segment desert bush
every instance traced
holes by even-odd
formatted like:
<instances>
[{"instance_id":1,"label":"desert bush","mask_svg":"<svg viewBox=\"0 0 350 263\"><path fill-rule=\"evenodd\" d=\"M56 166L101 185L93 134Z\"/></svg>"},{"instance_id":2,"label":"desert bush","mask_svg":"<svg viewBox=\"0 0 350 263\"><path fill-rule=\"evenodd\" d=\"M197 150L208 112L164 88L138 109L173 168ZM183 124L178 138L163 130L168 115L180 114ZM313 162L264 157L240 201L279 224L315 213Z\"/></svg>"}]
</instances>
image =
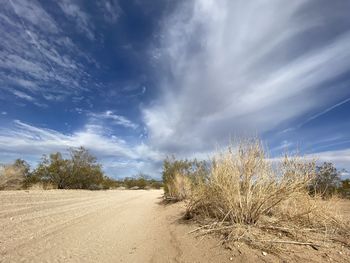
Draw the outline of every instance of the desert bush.
<instances>
[{"instance_id":1,"label":"desert bush","mask_svg":"<svg viewBox=\"0 0 350 263\"><path fill-rule=\"evenodd\" d=\"M141 173L133 177L127 177L119 184L124 186L128 189L151 189L151 188L155 189L159 189L163 186L162 182L156 180L151 178L150 176Z\"/></svg>"},{"instance_id":2,"label":"desert bush","mask_svg":"<svg viewBox=\"0 0 350 263\"><path fill-rule=\"evenodd\" d=\"M30 172L30 167L28 163L21 159L17 159L14 163L9 165L5 165L0 173L0 190L17 190L21 189L26 178L29 176Z\"/></svg>"},{"instance_id":3,"label":"desert bush","mask_svg":"<svg viewBox=\"0 0 350 263\"><path fill-rule=\"evenodd\" d=\"M176 201L180 201L189 198L191 194L192 184L191 180L186 175L178 174L178 173L174 175L174 176L167 184L167 195L171 198Z\"/></svg>"},{"instance_id":4,"label":"desert bush","mask_svg":"<svg viewBox=\"0 0 350 263\"><path fill-rule=\"evenodd\" d=\"M91 186L96 185L100 186L103 181L103 174L101 165L97 161L96 157L91 154L88 150L83 147L80 147L76 149L71 149L70 152L71 157L69 163L70 170L69 183L69 188L80 189L89 189Z\"/></svg>"},{"instance_id":5,"label":"desert bush","mask_svg":"<svg viewBox=\"0 0 350 263\"><path fill-rule=\"evenodd\" d=\"M312 181L310 186L310 190L311 194L320 195L324 198L328 198L330 197L338 191L336 190L340 187L341 183L340 176L341 178L341 172L336 169L333 164L328 162L324 162L321 166L317 166L316 169L316 175L314 179Z\"/></svg>"},{"instance_id":6,"label":"desert bush","mask_svg":"<svg viewBox=\"0 0 350 263\"><path fill-rule=\"evenodd\" d=\"M41 161L33 172L26 178L25 183L26 187L29 187L34 184L41 183L44 185L50 184L59 189L92 189L94 190L103 188L102 184L106 181L102 171L101 165L97 163L96 157L90 154L88 150L82 147L75 149L70 149L70 158L65 160L60 152L53 153L48 156L44 155ZM106 183L110 185L110 182Z\"/></svg>"},{"instance_id":7,"label":"desert bush","mask_svg":"<svg viewBox=\"0 0 350 263\"><path fill-rule=\"evenodd\" d=\"M118 187L119 187L120 183L116 180L108 177L109 176L104 176L103 178L102 185L102 189L106 190L109 189L114 189Z\"/></svg>"},{"instance_id":8,"label":"desert bush","mask_svg":"<svg viewBox=\"0 0 350 263\"><path fill-rule=\"evenodd\" d=\"M57 189L57 186L53 185L54 184L48 183L39 182L37 183L31 184L26 186L24 189L31 190L48 190Z\"/></svg>"},{"instance_id":9,"label":"desert bush","mask_svg":"<svg viewBox=\"0 0 350 263\"><path fill-rule=\"evenodd\" d=\"M281 202L290 198L301 191L305 191L308 184L312 179L314 175L313 164L307 163L303 163L296 159L290 159L285 157L282 163L275 167L267 159L260 143L258 142L253 142L240 145L236 152L230 149L214 158L211 170L211 175L208 181L204 182L203 185L195 190L199 189L194 195L191 206L194 212L203 209L211 216L221 219L225 218L235 223L253 224L257 222L261 215L267 214Z\"/></svg>"},{"instance_id":10,"label":"desert bush","mask_svg":"<svg viewBox=\"0 0 350 263\"><path fill-rule=\"evenodd\" d=\"M209 177L193 187L187 209L186 218L193 218L204 225L200 228L204 233L215 232L224 233L227 240L244 241L255 246L260 246L272 240L277 243L274 231L282 236L276 237L308 242L317 237L317 233L322 233L324 238L324 233L335 235L349 235L348 229L341 218L336 215L335 205L325 206L326 202L317 196L309 196L308 187L316 176L315 163L306 161L301 158L284 156L279 162L271 162L267 156L260 142L256 140L242 142L237 148L230 148L226 151L217 155L212 161Z\"/></svg>"},{"instance_id":11,"label":"desert bush","mask_svg":"<svg viewBox=\"0 0 350 263\"><path fill-rule=\"evenodd\" d=\"M178 160L173 156L165 159L163 163L163 169L162 176L164 187L164 193L166 198L179 201L190 197L192 185L196 185L200 182L204 180L208 176L209 168L207 162L203 161L191 160Z\"/></svg>"},{"instance_id":12,"label":"desert bush","mask_svg":"<svg viewBox=\"0 0 350 263\"><path fill-rule=\"evenodd\" d=\"M151 180L150 185L151 188L156 189L160 189L164 186L163 183L163 182L155 180Z\"/></svg>"},{"instance_id":13,"label":"desert bush","mask_svg":"<svg viewBox=\"0 0 350 263\"><path fill-rule=\"evenodd\" d=\"M58 153L53 153L48 156L44 155L41 161L33 172L30 177L28 177L26 181L26 185L28 185L40 183L44 185L49 184L55 185L59 189L64 189L70 187L71 176L71 172L69 160L63 158L60 152L56 152Z\"/></svg>"},{"instance_id":14,"label":"desert bush","mask_svg":"<svg viewBox=\"0 0 350 263\"><path fill-rule=\"evenodd\" d=\"M349 198L350 200L350 179L344 179L346 180L342 180L340 186L337 190L339 194L342 198Z\"/></svg>"},{"instance_id":15,"label":"desert bush","mask_svg":"<svg viewBox=\"0 0 350 263\"><path fill-rule=\"evenodd\" d=\"M188 174L191 168L191 164L190 161L186 160L176 160L174 156L170 157L168 157L164 160L163 165L162 179L164 184L164 189L165 195L169 195L169 184L172 184L172 182L177 174L183 175Z\"/></svg>"},{"instance_id":16,"label":"desert bush","mask_svg":"<svg viewBox=\"0 0 350 263\"><path fill-rule=\"evenodd\" d=\"M130 188L137 189L144 189L147 185L147 183L145 179L143 178L130 178L128 177L124 179L123 183L127 189L132 189Z\"/></svg>"}]
</instances>

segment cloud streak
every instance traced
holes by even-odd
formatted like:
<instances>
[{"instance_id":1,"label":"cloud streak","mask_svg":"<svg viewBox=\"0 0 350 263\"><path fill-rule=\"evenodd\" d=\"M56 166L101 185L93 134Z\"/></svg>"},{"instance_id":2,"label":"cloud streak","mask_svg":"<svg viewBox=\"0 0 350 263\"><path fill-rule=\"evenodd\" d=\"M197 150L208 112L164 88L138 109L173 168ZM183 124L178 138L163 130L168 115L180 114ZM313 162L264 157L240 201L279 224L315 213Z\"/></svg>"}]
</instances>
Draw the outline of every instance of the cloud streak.
<instances>
[{"instance_id":1,"label":"cloud streak","mask_svg":"<svg viewBox=\"0 0 350 263\"><path fill-rule=\"evenodd\" d=\"M335 109L350 101L350 98L348 98L340 102L335 104L328 108L314 115L303 122L299 125L298 126L299 128L312 121L333 110L334 109Z\"/></svg>"},{"instance_id":2,"label":"cloud streak","mask_svg":"<svg viewBox=\"0 0 350 263\"><path fill-rule=\"evenodd\" d=\"M48 13L38 1L21 2L17 0L5 1L0 12L0 32L2 39L0 46L0 90L3 99L8 99L11 94L28 102L35 102L39 105L38 100L46 100L50 101L50 98L65 97L87 90L87 83L91 82L91 77L85 66L96 66L92 58L82 52L65 33L53 16ZM79 12L73 8L77 12L73 13L80 19Z\"/></svg>"},{"instance_id":3,"label":"cloud streak","mask_svg":"<svg viewBox=\"0 0 350 263\"><path fill-rule=\"evenodd\" d=\"M82 32L85 36L91 40L95 40L95 36L93 32L94 28L90 21L90 19L86 12L83 11L80 6L73 2L75 1L66 0L62 0L58 2L58 4L61 9L69 19L71 19L76 22L75 23L78 30Z\"/></svg>"},{"instance_id":4,"label":"cloud streak","mask_svg":"<svg viewBox=\"0 0 350 263\"><path fill-rule=\"evenodd\" d=\"M187 2L166 20L159 45L153 50L154 60L162 86L159 97L150 105L143 108L143 116L151 143L166 152L199 152L208 150L218 144L227 143L231 136L262 134L275 131L287 123L291 123L311 112L317 111L350 95L349 87L342 85L332 85L332 89L328 88L329 84L350 71L350 33L348 29L350 22L344 8L349 7L347 3L340 5L331 5L324 1L294 1L286 3L275 0L257 2L196 0ZM335 26L338 32L330 33ZM325 18L324 11L328 10Z\"/></svg>"},{"instance_id":5,"label":"cloud streak","mask_svg":"<svg viewBox=\"0 0 350 263\"><path fill-rule=\"evenodd\" d=\"M115 114L113 111L107 110L109 111L107 111L100 113L88 113L88 117L89 116L95 120L108 120L112 122L113 124L122 126L128 128L136 129L139 126L135 123L123 116Z\"/></svg>"}]
</instances>

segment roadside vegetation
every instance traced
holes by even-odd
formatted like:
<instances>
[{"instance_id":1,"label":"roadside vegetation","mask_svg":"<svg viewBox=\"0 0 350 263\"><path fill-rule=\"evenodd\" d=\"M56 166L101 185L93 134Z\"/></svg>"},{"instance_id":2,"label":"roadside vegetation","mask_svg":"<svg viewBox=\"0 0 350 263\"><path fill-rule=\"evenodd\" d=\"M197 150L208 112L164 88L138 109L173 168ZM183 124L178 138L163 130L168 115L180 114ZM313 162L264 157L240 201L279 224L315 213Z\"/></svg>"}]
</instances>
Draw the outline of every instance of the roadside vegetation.
<instances>
[{"instance_id":1,"label":"roadside vegetation","mask_svg":"<svg viewBox=\"0 0 350 263\"><path fill-rule=\"evenodd\" d=\"M0 190L40 189L76 189L99 190L103 190L120 188L135 189L150 189L152 188L159 189L163 186L162 182L155 180L148 176L140 174L132 178L128 178L117 180L104 175L101 164L98 163L96 157L91 154L87 149L81 147L73 149L69 149L69 158L64 158L62 154L58 152L43 156L37 167L32 170L26 161L18 159L12 164L2 166L0 170Z\"/></svg>"},{"instance_id":2,"label":"roadside vegetation","mask_svg":"<svg viewBox=\"0 0 350 263\"><path fill-rule=\"evenodd\" d=\"M349 180L341 181L339 171L329 162L317 167L315 162L301 157L286 155L276 161L271 161L258 140L247 140L242 142L236 147L230 147L225 151L217 154L212 160L205 162L170 159L164 160L163 175L165 198L176 201L186 200L186 211L185 218L194 220L201 225L193 231L204 235L211 233L215 233L222 237L224 243L231 243L242 242L252 247L277 252L285 244L298 245L305 245L317 249L328 244L350 247L350 231L348 219L341 217L338 208L339 197L350 197Z\"/></svg>"},{"instance_id":3,"label":"roadside vegetation","mask_svg":"<svg viewBox=\"0 0 350 263\"><path fill-rule=\"evenodd\" d=\"M136 189L134 190L143 189L160 189L164 186L163 185L162 181L156 180L144 174L141 173L134 177L127 177L123 180L119 182L120 186L124 187L128 189Z\"/></svg>"},{"instance_id":4,"label":"roadside vegetation","mask_svg":"<svg viewBox=\"0 0 350 263\"><path fill-rule=\"evenodd\" d=\"M30 167L28 163L23 160L19 159L17 159L13 164L9 165L5 165L0 167L0 190L19 190L23 188L25 179L30 173Z\"/></svg>"},{"instance_id":5,"label":"roadside vegetation","mask_svg":"<svg viewBox=\"0 0 350 263\"><path fill-rule=\"evenodd\" d=\"M164 188L165 198L170 201L179 201L190 198L193 188L199 184L208 177L210 172L209 168L208 163L204 161L192 160L178 160L173 156L165 159L163 163L163 167L162 178L164 184Z\"/></svg>"}]
</instances>

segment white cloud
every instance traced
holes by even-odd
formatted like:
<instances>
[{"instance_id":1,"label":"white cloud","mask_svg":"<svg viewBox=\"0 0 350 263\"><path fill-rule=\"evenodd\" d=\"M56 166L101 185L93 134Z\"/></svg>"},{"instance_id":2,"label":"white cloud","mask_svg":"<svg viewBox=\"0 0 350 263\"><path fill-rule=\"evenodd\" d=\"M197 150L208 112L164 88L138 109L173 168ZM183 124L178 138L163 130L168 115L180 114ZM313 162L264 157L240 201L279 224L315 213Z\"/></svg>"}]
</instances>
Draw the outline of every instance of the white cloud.
<instances>
[{"instance_id":1,"label":"white cloud","mask_svg":"<svg viewBox=\"0 0 350 263\"><path fill-rule=\"evenodd\" d=\"M343 149L341 150L337 150L320 152L307 155L307 156L314 157L321 161L328 162L326 161L339 163L346 164L348 167L350 163L350 149Z\"/></svg>"},{"instance_id":2,"label":"white cloud","mask_svg":"<svg viewBox=\"0 0 350 263\"><path fill-rule=\"evenodd\" d=\"M35 99L31 96L23 92L16 90L12 92L14 93L13 94L18 97L25 100L31 101L35 101Z\"/></svg>"},{"instance_id":3,"label":"white cloud","mask_svg":"<svg viewBox=\"0 0 350 263\"><path fill-rule=\"evenodd\" d=\"M81 129L69 134L65 134L51 129L37 127L18 120L14 120L12 127L0 128L0 148L1 150L0 157L2 161L6 161L9 156L11 157L10 161L16 158L26 158L34 164L39 160L42 154L47 154L58 151L66 153L68 148L75 147L84 146L97 156L99 160L103 165L107 173L112 176L130 176L146 169L150 174L160 167L157 163L161 162L163 156L148 146L144 145L132 145L116 136L105 133L105 127L92 123L86 125ZM127 168L117 169L124 163L131 164Z\"/></svg>"},{"instance_id":4,"label":"white cloud","mask_svg":"<svg viewBox=\"0 0 350 263\"><path fill-rule=\"evenodd\" d=\"M55 22L40 5L36 0L30 1L25 1L25 2L18 0L8 0L9 6L4 4L3 8L7 9L12 8L15 13L17 17L15 19L19 20L19 22L24 24L28 22L32 24L46 32L48 31L52 33L57 33L58 29Z\"/></svg>"},{"instance_id":5,"label":"white cloud","mask_svg":"<svg viewBox=\"0 0 350 263\"><path fill-rule=\"evenodd\" d=\"M4 90L8 94L12 94L16 96L26 90L26 94L36 98L35 103L41 99L48 100L61 100L71 94L77 94L85 89L88 82L90 86L94 84L89 82L90 76L87 72L86 66L97 66L97 63L86 54L81 51L64 32L52 16L36 1L27 1L24 3L15 0L4 2L0 11L0 34L2 37L0 44L0 89ZM56 86L60 87L58 90Z\"/></svg>"},{"instance_id":6,"label":"white cloud","mask_svg":"<svg viewBox=\"0 0 350 263\"><path fill-rule=\"evenodd\" d=\"M341 175L342 179L350 179L350 173L348 172L342 172Z\"/></svg>"},{"instance_id":7,"label":"white cloud","mask_svg":"<svg viewBox=\"0 0 350 263\"><path fill-rule=\"evenodd\" d=\"M291 122L301 116L326 108L350 95L348 87L334 85L326 90L325 85L350 69L350 33L346 25L350 24L345 7L350 5L345 3L341 6L330 5L325 1L296 1L282 2L277 0L267 1L233 1L196 0L187 2L170 16L166 18L160 40L160 46L153 50L155 67L162 84L159 97L148 106L143 108L143 116L148 132L150 142L153 146L166 152L200 152L212 149L215 145L228 142L231 136L263 134L275 130L283 124ZM335 27L339 28L336 34L326 34ZM325 17L324 10L328 10Z\"/></svg>"},{"instance_id":8,"label":"white cloud","mask_svg":"<svg viewBox=\"0 0 350 263\"><path fill-rule=\"evenodd\" d=\"M83 11L78 5L73 2L75 1L65 0L60 0L62 1L58 1L58 5L59 5L61 9L69 18L74 20L78 29L79 30L86 35L86 37L90 39L90 40L94 40L95 37L93 32L93 28L94 28L90 21L89 17L86 12Z\"/></svg>"},{"instance_id":9,"label":"white cloud","mask_svg":"<svg viewBox=\"0 0 350 263\"><path fill-rule=\"evenodd\" d=\"M324 151L306 155L305 157L310 159L314 159L318 161L318 163L326 162L330 162L334 164L337 169L342 170L340 169L345 169L350 172L350 148L345 148L347 149L338 150Z\"/></svg>"},{"instance_id":10,"label":"white cloud","mask_svg":"<svg viewBox=\"0 0 350 263\"><path fill-rule=\"evenodd\" d=\"M271 151L281 151L279 150L285 151L289 151L287 150L291 147L293 147L294 143L293 143L289 141L285 140L281 142L280 145L272 149Z\"/></svg>"},{"instance_id":11,"label":"white cloud","mask_svg":"<svg viewBox=\"0 0 350 263\"><path fill-rule=\"evenodd\" d=\"M72 134L64 134L51 129L39 128L25 123L18 120L16 120L13 127L10 129L6 129L2 128L0 131L0 148L4 151L26 153L36 155L45 153L49 153L53 151L64 151L69 147L75 147L84 146L103 156L110 156L131 158L135 156L124 142L115 137L111 138L105 137L101 131L101 126L93 127L87 124L82 130L77 131Z\"/></svg>"},{"instance_id":12,"label":"white cloud","mask_svg":"<svg viewBox=\"0 0 350 263\"><path fill-rule=\"evenodd\" d=\"M108 22L111 23L115 23L118 19L122 11L117 0L103 0L96 3L100 6L104 19Z\"/></svg>"},{"instance_id":13,"label":"white cloud","mask_svg":"<svg viewBox=\"0 0 350 263\"><path fill-rule=\"evenodd\" d=\"M139 126L135 123L123 116L115 114L113 111L107 110L109 111L107 111L100 113L88 113L89 116L94 119L98 121L99 120L109 120L114 124L122 126L128 128L136 129Z\"/></svg>"}]
</instances>

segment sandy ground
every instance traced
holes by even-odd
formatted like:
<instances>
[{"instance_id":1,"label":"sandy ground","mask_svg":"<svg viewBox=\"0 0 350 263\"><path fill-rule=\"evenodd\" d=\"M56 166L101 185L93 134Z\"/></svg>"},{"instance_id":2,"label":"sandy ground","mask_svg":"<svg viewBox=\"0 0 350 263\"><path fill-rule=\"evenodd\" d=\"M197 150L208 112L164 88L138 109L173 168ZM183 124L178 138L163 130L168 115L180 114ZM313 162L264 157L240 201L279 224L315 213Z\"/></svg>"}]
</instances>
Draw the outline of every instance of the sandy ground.
<instances>
[{"instance_id":1,"label":"sandy ground","mask_svg":"<svg viewBox=\"0 0 350 263\"><path fill-rule=\"evenodd\" d=\"M0 262L230 262L230 253L219 247L216 240L206 239L202 241L186 233L194 227L178 223L181 211L177 205L164 206L160 204L162 191L97 191L51 190L49 191L6 191L0 192Z\"/></svg>"},{"instance_id":2,"label":"sandy ground","mask_svg":"<svg viewBox=\"0 0 350 263\"><path fill-rule=\"evenodd\" d=\"M282 258L271 254L263 256L262 251L251 249L243 245L229 249L224 248L217 237L207 236L203 238L187 233L198 227L194 224L181 220L184 210L184 203L166 205L162 204L162 191L158 190L144 191L131 191L125 190L99 191L49 190L47 191L0 191L0 262L163 262L260 262L350 262L350 254L348 250L323 249L316 251L309 247L300 247L292 246L288 248L289 252ZM342 210L346 216L350 216L350 201L342 201Z\"/></svg>"}]
</instances>

